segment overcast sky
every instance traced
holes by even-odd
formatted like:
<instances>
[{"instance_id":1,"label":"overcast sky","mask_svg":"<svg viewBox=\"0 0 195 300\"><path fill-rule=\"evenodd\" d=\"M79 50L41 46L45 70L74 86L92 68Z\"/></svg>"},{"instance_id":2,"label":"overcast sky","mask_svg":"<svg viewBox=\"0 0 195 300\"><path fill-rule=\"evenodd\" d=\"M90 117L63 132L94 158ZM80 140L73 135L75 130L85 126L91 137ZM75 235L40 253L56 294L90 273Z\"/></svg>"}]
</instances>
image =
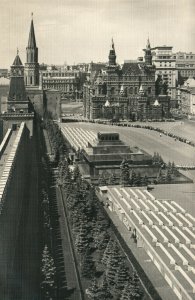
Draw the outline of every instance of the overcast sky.
<instances>
[{"instance_id":1,"label":"overcast sky","mask_svg":"<svg viewBox=\"0 0 195 300\"><path fill-rule=\"evenodd\" d=\"M108 54L111 43L111 38L114 38L115 46L117 57L117 61L121 63L126 59L134 59L143 54L142 50L146 44L146 40L149 34L151 46L164 45L172 45L174 51L190 51L195 52L195 0L0 0L0 68L9 67L12 63L16 54L17 47L19 48L21 60L24 64L26 59L25 50L27 44L29 32L31 16L32 11L34 14L34 21L37 45L39 49L39 63L62 64L66 62L69 64L81 62L100 61L107 61Z\"/></svg>"}]
</instances>

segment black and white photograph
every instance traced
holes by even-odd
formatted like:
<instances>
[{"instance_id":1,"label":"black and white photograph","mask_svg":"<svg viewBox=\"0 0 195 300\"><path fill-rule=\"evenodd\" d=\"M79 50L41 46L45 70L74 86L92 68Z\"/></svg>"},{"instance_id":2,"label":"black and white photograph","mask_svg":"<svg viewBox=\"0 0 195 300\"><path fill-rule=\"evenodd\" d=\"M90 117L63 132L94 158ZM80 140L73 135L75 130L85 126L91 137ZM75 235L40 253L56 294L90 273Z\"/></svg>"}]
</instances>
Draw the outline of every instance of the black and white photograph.
<instances>
[{"instance_id":1,"label":"black and white photograph","mask_svg":"<svg viewBox=\"0 0 195 300\"><path fill-rule=\"evenodd\" d=\"M0 0L0 225L0 300L195 300L195 0Z\"/></svg>"}]
</instances>

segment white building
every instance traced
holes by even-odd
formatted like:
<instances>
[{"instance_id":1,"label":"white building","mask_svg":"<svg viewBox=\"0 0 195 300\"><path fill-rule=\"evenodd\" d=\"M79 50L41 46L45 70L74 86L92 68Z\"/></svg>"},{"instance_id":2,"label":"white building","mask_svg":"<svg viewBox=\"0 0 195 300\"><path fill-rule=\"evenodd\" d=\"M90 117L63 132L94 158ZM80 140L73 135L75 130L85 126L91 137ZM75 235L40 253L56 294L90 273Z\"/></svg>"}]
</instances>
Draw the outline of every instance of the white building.
<instances>
[{"instance_id":1,"label":"white building","mask_svg":"<svg viewBox=\"0 0 195 300\"><path fill-rule=\"evenodd\" d=\"M188 115L195 115L195 79L191 77L185 81L183 86L181 86L178 90L178 100L180 101L180 105L182 112Z\"/></svg>"},{"instance_id":2,"label":"white building","mask_svg":"<svg viewBox=\"0 0 195 300\"><path fill-rule=\"evenodd\" d=\"M172 51L173 46L158 46L154 48L152 48L152 58L153 62L156 67L156 80L159 74L160 76L161 74L162 79L167 82L168 86L168 94L171 98L172 99L176 99L176 82L177 78L176 65L176 60L173 56Z\"/></svg>"}]
</instances>

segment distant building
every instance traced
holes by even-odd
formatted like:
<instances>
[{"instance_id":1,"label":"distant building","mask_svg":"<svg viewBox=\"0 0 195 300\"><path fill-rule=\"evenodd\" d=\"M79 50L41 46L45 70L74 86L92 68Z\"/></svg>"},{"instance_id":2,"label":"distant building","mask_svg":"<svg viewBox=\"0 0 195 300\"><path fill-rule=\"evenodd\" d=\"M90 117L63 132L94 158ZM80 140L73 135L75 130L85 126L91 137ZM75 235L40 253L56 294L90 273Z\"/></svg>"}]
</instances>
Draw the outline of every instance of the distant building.
<instances>
[{"instance_id":1,"label":"distant building","mask_svg":"<svg viewBox=\"0 0 195 300\"><path fill-rule=\"evenodd\" d=\"M169 115L169 97L162 93L158 99L158 109L154 104L156 99L155 96L155 67L152 63L152 54L149 39L145 50L145 62L140 60L138 61L125 62L121 68L116 62L116 55L113 40L112 45L109 55L109 62L106 64L91 64L88 76L83 88L83 96L84 116L89 119L108 118L112 119L125 118L134 120L151 118L158 119ZM155 112L159 112L156 115Z\"/></svg>"},{"instance_id":2,"label":"distant building","mask_svg":"<svg viewBox=\"0 0 195 300\"><path fill-rule=\"evenodd\" d=\"M188 78L184 83L184 85L178 88L178 100L180 104L181 111L186 114L189 115L195 115L195 79L191 77L192 78Z\"/></svg>"},{"instance_id":3,"label":"distant building","mask_svg":"<svg viewBox=\"0 0 195 300\"><path fill-rule=\"evenodd\" d=\"M0 69L0 77L6 77L4 78L8 77L8 69Z\"/></svg>"},{"instance_id":4,"label":"distant building","mask_svg":"<svg viewBox=\"0 0 195 300\"><path fill-rule=\"evenodd\" d=\"M167 84L168 89L167 90L168 94L171 98L172 99L176 99L176 87L177 79L176 64L176 60L173 56L172 50L173 46L158 46L153 48L152 49L152 60L156 68L155 77L158 78L158 76L161 76L162 78Z\"/></svg>"},{"instance_id":5,"label":"distant building","mask_svg":"<svg viewBox=\"0 0 195 300\"><path fill-rule=\"evenodd\" d=\"M194 77L195 79L195 53L189 52L190 53L184 52L178 52L173 54L173 59L175 59L176 63L176 68L178 75L178 84L181 85L185 82L184 81L188 79L188 77Z\"/></svg>"},{"instance_id":6,"label":"distant building","mask_svg":"<svg viewBox=\"0 0 195 300\"><path fill-rule=\"evenodd\" d=\"M40 73L42 80L43 89L55 89L61 92L61 96L62 100L68 99L68 100L72 99L76 100L82 98L82 76L80 72L81 71L73 70L75 71L67 70L62 71L56 70L43 70L45 71L40 71Z\"/></svg>"},{"instance_id":7,"label":"distant building","mask_svg":"<svg viewBox=\"0 0 195 300\"><path fill-rule=\"evenodd\" d=\"M7 99L9 91L9 87L10 79L2 77L0 77L0 112L4 112L7 111Z\"/></svg>"}]
</instances>

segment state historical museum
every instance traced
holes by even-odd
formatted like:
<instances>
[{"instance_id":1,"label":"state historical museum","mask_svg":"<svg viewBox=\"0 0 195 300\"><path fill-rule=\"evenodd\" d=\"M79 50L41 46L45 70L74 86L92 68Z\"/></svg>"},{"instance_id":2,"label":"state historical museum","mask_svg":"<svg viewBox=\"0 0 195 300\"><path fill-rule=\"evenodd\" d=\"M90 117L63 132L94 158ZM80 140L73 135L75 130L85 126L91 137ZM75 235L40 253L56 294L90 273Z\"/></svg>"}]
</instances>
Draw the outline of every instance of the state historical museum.
<instances>
[{"instance_id":1,"label":"state historical museum","mask_svg":"<svg viewBox=\"0 0 195 300\"><path fill-rule=\"evenodd\" d=\"M156 89L155 76L155 67L152 63L152 49L148 39L146 49L144 49L145 55L145 62L141 61L125 62L121 68L116 62L116 54L113 39L112 44L109 54L109 59L108 64L104 65L96 64L92 64L91 67L90 73L84 85L84 95L83 100L84 116L89 119L96 119L101 118L112 119L116 118L117 119L122 118L134 120L155 119L169 118L170 104L170 100L163 88L163 81L158 81L160 93L157 96L155 93Z\"/></svg>"}]
</instances>

